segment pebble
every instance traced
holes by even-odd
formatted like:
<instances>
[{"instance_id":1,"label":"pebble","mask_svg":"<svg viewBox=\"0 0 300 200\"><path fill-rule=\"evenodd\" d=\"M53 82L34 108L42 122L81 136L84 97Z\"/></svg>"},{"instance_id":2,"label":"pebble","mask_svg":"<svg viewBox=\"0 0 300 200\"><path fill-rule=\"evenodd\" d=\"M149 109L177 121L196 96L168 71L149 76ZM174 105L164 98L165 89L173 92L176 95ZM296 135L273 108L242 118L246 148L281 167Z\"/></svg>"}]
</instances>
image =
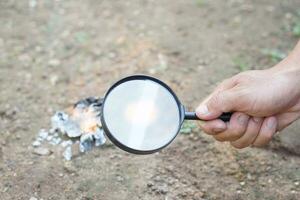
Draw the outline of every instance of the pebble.
<instances>
[{"instance_id":1,"label":"pebble","mask_svg":"<svg viewBox=\"0 0 300 200\"><path fill-rule=\"evenodd\" d=\"M74 121L69 119L69 115L63 112L56 112L52 117L51 119L52 127L59 130L63 133L68 135L68 137L78 137L82 134L79 125Z\"/></svg>"},{"instance_id":2,"label":"pebble","mask_svg":"<svg viewBox=\"0 0 300 200\"><path fill-rule=\"evenodd\" d=\"M294 182L294 184L295 186L299 186L300 183L297 181L298 182Z\"/></svg>"},{"instance_id":3,"label":"pebble","mask_svg":"<svg viewBox=\"0 0 300 200\"><path fill-rule=\"evenodd\" d=\"M50 134L56 134L58 130L55 128L51 128L49 131Z\"/></svg>"},{"instance_id":4,"label":"pebble","mask_svg":"<svg viewBox=\"0 0 300 200\"><path fill-rule=\"evenodd\" d=\"M71 146L67 146L64 152L63 151L63 155L65 159L65 160L70 161L72 158L72 151Z\"/></svg>"},{"instance_id":5,"label":"pebble","mask_svg":"<svg viewBox=\"0 0 300 200\"><path fill-rule=\"evenodd\" d=\"M50 134L46 139L48 140L46 141L51 141L53 138L52 134L51 136Z\"/></svg>"},{"instance_id":6,"label":"pebble","mask_svg":"<svg viewBox=\"0 0 300 200\"><path fill-rule=\"evenodd\" d=\"M37 147L41 145L41 142L37 140L33 142L32 145L33 147Z\"/></svg>"},{"instance_id":7,"label":"pebble","mask_svg":"<svg viewBox=\"0 0 300 200\"><path fill-rule=\"evenodd\" d=\"M77 137L81 136L82 133L80 128L78 124L75 122L71 120L68 120L65 124L64 128L65 132L68 136L69 137L74 138L72 137Z\"/></svg>"},{"instance_id":8,"label":"pebble","mask_svg":"<svg viewBox=\"0 0 300 200\"><path fill-rule=\"evenodd\" d=\"M38 147L39 148L35 148L33 152L35 154L43 156L46 156L51 154L51 152L48 148Z\"/></svg>"},{"instance_id":9,"label":"pebble","mask_svg":"<svg viewBox=\"0 0 300 200\"><path fill-rule=\"evenodd\" d=\"M294 194L297 192L295 190L291 190L291 193Z\"/></svg>"},{"instance_id":10,"label":"pebble","mask_svg":"<svg viewBox=\"0 0 300 200\"><path fill-rule=\"evenodd\" d=\"M48 137L48 133L45 129L41 129L38 134L38 137L42 139L43 140L47 138Z\"/></svg>"},{"instance_id":11,"label":"pebble","mask_svg":"<svg viewBox=\"0 0 300 200\"><path fill-rule=\"evenodd\" d=\"M51 85L55 86L57 83L59 79L57 75L54 75L50 77L50 81Z\"/></svg>"},{"instance_id":12,"label":"pebble","mask_svg":"<svg viewBox=\"0 0 300 200\"><path fill-rule=\"evenodd\" d=\"M271 179L268 179L268 182L269 184L273 182L272 181Z\"/></svg>"},{"instance_id":13,"label":"pebble","mask_svg":"<svg viewBox=\"0 0 300 200\"><path fill-rule=\"evenodd\" d=\"M80 137L80 142L79 149L80 147L80 152L85 152L91 150L93 145L93 135L89 133L85 134Z\"/></svg>"},{"instance_id":14,"label":"pebble","mask_svg":"<svg viewBox=\"0 0 300 200\"><path fill-rule=\"evenodd\" d=\"M30 197L30 199L28 200L39 200L35 197Z\"/></svg>"},{"instance_id":15,"label":"pebble","mask_svg":"<svg viewBox=\"0 0 300 200\"><path fill-rule=\"evenodd\" d=\"M69 145L72 145L74 143L70 140L65 140L67 141L62 141L61 144L62 147L65 147Z\"/></svg>"},{"instance_id":16,"label":"pebble","mask_svg":"<svg viewBox=\"0 0 300 200\"><path fill-rule=\"evenodd\" d=\"M119 182L123 182L124 180L124 178L122 176L118 175L117 178L118 183Z\"/></svg>"},{"instance_id":17,"label":"pebble","mask_svg":"<svg viewBox=\"0 0 300 200\"><path fill-rule=\"evenodd\" d=\"M60 65L61 61L60 63L60 60L56 59L52 59L48 62L49 66L55 67L59 65Z\"/></svg>"},{"instance_id":18,"label":"pebble","mask_svg":"<svg viewBox=\"0 0 300 200\"><path fill-rule=\"evenodd\" d=\"M56 112L51 118L51 122L53 129L57 129L64 133L66 131L64 130L63 129L64 124L69 118L69 117L66 113L62 112L58 111L60 112Z\"/></svg>"},{"instance_id":19,"label":"pebble","mask_svg":"<svg viewBox=\"0 0 300 200\"><path fill-rule=\"evenodd\" d=\"M97 128L95 133L93 135L95 139L95 146L100 146L102 145L106 142L106 138L104 137L104 133L103 129Z\"/></svg>"},{"instance_id":20,"label":"pebble","mask_svg":"<svg viewBox=\"0 0 300 200\"><path fill-rule=\"evenodd\" d=\"M60 142L63 140L61 138L57 137L53 137L51 141L49 143L53 145L57 145L61 143Z\"/></svg>"}]
</instances>

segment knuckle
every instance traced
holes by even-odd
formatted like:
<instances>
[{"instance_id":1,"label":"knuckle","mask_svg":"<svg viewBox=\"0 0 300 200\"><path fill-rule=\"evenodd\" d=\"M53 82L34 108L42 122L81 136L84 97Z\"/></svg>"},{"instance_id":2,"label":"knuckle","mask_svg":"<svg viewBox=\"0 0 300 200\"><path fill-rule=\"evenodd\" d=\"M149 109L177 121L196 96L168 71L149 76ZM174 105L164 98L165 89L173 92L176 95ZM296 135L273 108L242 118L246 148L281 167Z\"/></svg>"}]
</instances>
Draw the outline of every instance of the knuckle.
<instances>
[{"instance_id":1,"label":"knuckle","mask_svg":"<svg viewBox=\"0 0 300 200\"><path fill-rule=\"evenodd\" d=\"M230 135L231 135L231 136L234 140L236 138L237 139L244 135L244 128L240 127L240 128L233 129Z\"/></svg>"},{"instance_id":2,"label":"knuckle","mask_svg":"<svg viewBox=\"0 0 300 200\"><path fill-rule=\"evenodd\" d=\"M222 105L221 92L217 92L214 96L211 97L210 102L212 107L215 107L220 104L221 105Z\"/></svg>"}]
</instances>

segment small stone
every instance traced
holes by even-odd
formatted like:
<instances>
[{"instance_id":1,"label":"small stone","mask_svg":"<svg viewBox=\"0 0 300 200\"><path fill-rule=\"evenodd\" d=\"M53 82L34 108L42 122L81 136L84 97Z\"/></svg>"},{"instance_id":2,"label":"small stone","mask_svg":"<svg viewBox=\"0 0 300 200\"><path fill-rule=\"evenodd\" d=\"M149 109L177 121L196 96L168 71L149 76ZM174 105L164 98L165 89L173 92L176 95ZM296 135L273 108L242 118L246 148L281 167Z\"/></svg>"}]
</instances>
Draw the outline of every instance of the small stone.
<instances>
[{"instance_id":1,"label":"small stone","mask_svg":"<svg viewBox=\"0 0 300 200\"><path fill-rule=\"evenodd\" d=\"M63 155L65 159L65 160L70 161L72 158L72 151L71 146L67 146L64 152L63 151Z\"/></svg>"},{"instance_id":2,"label":"small stone","mask_svg":"<svg viewBox=\"0 0 300 200\"><path fill-rule=\"evenodd\" d=\"M245 182L243 181L239 183L241 184L239 185L244 186L245 184Z\"/></svg>"},{"instance_id":3,"label":"small stone","mask_svg":"<svg viewBox=\"0 0 300 200\"><path fill-rule=\"evenodd\" d=\"M50 134L46 139L47 141L51 141L53 138L52 134L51 136Z\"/></svg>"},{"instance_id":4,"label":"small stone","mask_svg":"<svg viewBox=\"0 0 300 200\"><path fill-rule=\"evenodd\" d=\"M97 128L95 133L93 135L95 139L95 146L100 146L102 145L106 142L106 138L104 137L104 133L103 129Z\"/></svg>"},{"instance_id":5,"label":"small stone","mask_svg":"<svg viewBox=\"0 0 300 200\"><path fill-rule=\"evenodd\" d=\"M297 181L295 182L294 183L295 186L299 186L299 182Z\"/></svg>"},{"instance_id":6,"label":"small stone","mask_svg":"<svg viewBox=\"0 0 300 200\"><path fill-rule=\"evenodd\" d=\"M63 140L61 138L57 137L53 137L51 141L49 143L53 145L57 145Z\"/></svg>"},{"instance_id":7,"label":"small stone","mask_svg":"<svg viewBox=\"0 0 300 200\"><path fill-rule=\"evenodd\" d=\"M30 197L30 199L28 200L39 200L35 197Z\"/></svg>"},{"instance_id":8,"label":"small stone","mask_svg":"<svg viewBox=\"0 0 300 200\"><path fill-rule=\"evenodd\" d=\"M49 149L41 147L37 147L39 148L35 148L33 152L33 153L38 155L45 156L50 155L52 153Z\"/></svg>"},{"instance_id":9,"label":"small stone","mask_svg":"<svg viewBox=\"0 0 300 200\"><path fill-rule=\"evenodd\" d=\"M88 151L92 149L94 138L93 140L93 135L89 133L85 134L80 137L80 145L79 143L80 152L84 152Z\"/></svg>"},{"instance_id":10,"label":"small stone","mask_svg":"<svg viewBox=\"0 0 300 200\"><path fill-rule=\"evenodd\" d=\"M117 181L119 182L123 182L124 180L124 178L122 176L118 175L117 176Z\"/></svg>"},{"instance_id":11,"label":"small stone","mask_svg":"<svg viewBox=\"0 0 300 200\"><path fill-rule=\"evenodd\" d=\"M69 136L67 137L78 137L82 134L81 131L80 126L75 122L71 120L68 120L65 124L64 131L65 129L65 133Z\"/></svg>"},{"instance_id":12,"label":"small stone","mask_svg":"<svg viewBox=\"0 0 300 200\"><path fill-rule=\"evenodd\" d=\"M49 66L55 67L59 65L60 65L61 61L60 63L60 60L56 59L51 59L48 63Z\"/></svg>"},{"instance_id":13,"label":"small stone","mask_svg":"<svg viewBox=\"0 0 300 200\"><path fill-rule=\"evenodd\" d=\"M168 189L167 185L164 184L162 185L155 186L155 189L153 189L157 192L155 193L162 194L167 194L168 193Z\"/></svg>"},{"instance_id":14,"label":"small stone","mask_svg":"<svg viewBox=\"0 0 300 200\"><path fill-rule=\"evenodd\" d=\"M59 130L63 133L68 135L70 137L79 137L81 134L81 130L78 124L74 121L70 119L69 120L69 116L63 112L56 112L55 115L52 116L51 121L53 128L55 128Z\"/></svg>"},{"instance_id":15,"label":"small stone","mask_svg":"<svg viewBox=\"0 0 300 200\"><path fill-rule=\"evenodd\" d=\"M154 185L154 183L152 182L148 182L147 185L147 187L153 187Z\"/></svg>"},{"instance_id":16,"label":"small stone","mask_svg":"<svg viewBox=\"0 0 300 200\"><path fill-rule=\"evenodd\" d=\"M249 173L247 173L247 178L248 180L252 180L253 179L251 174Z\"/></svg>"},{"instance_id":17,"label":"small stone","mask_svg":"<svg viewBox=\"0 0 300 200\"><path fill-rule=\"evenodd\" d=\"M37 140L33 142L32 145L33 147L37 147L41 145L41 142Z\"/></svg>"},{"instance_id":18,"label":"small stone","mask_svg":"<svg viewBox=\"0 0 300 200\"><path fill-rule=\"evenodd\" d=\"M59 79L57 75L54 75L50 77L50 81L51 85L55 86L57 83Z\"/></svg>"},{"instance_id":19,"label":"small stone","mask_svg":"<svg viewBox=\"0 0 300 200\"><path fill-rule=\"evenodd\" d=\"M65 130L63 129L64 127L65 122L69 119L69 117L66 113L62 112L56 112L51 118L51 122L53 129L57 129L64 133Z\"/></svg>"},{"instance_id":20,"label":"small stone","mask_svg":"<svg viewBox=\"0 0 300 200\"><path fill-rule=\"evenodd\" d=\"M50 134L56 134L57 133L57 129L55 128L51 128L49 131Z\"/></svg>"},{"instance_id":21,"label":"small stone","mask_svg":"<svg viewBox=\"0 0 300 200\"><path fill-rule=\"evenodd\" d=\"M73 144L74 143L70 140L66 140L68 141L62 141L61 144L62 147L65 147Z\"/></svg>"},{"instance_id":22,"label":"small stone","mask_svg":"<svg viewBox=\"0 0 300 200\"><path fill-rule=\"evenodd\" d=\"M41 129L38 134L38 137L42 139L43 140L44 140L48 137L48 133L45 129Z\"/></svg>"},{"instance_id":23,"label":"small stone","mask_svg":"<svg viewBox=\"0 0 300 200\"><path fill-rule=\"evenodd\" d=\"M269 184L273 182L272 181L271 179L268 179L268 182Z\"/></svg>"}]
</instances>

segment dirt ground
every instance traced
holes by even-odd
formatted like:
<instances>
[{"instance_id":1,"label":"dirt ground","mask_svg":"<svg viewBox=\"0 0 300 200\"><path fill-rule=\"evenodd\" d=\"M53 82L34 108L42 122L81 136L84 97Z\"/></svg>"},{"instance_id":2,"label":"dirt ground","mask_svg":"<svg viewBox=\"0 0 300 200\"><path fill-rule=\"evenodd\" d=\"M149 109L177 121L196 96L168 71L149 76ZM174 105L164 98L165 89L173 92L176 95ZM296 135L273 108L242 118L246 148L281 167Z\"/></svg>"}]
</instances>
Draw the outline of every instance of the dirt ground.
<instances>
[{"instance_id":1,"label":"dirt ground","mask_svg":"<svg viewBox=\"0 0 300 200\"><path fill-rule=\"evenodd\" d=\"M205 135L197 128L185 134L180 134L169 147L158 153L147 156L139 156L126 153L109 144L78 157L68 162L53 154L49 156L39 156L32 153L31 143L40 129L49 127L49 120L55 111L64 109L81 98L92 96L101 96L112 83L125 76L138 73L149 74L162 79L171 86L185 105L192 109L223 79L244 70L270 67L290 50L297 42L297 32L296 23L300 21L300 0L231 0L227 1L191 0L113 0L83 0L79 1L47 0L12 0L8 1L0 0L0 7L0 194L0 199L97 199L110 200L161 199L165 200L184 199L300 199L300 157L288 152L275 145L262 149L251 148L237 151L225 143L220 143Z\"/></svg>"}]
</instances>

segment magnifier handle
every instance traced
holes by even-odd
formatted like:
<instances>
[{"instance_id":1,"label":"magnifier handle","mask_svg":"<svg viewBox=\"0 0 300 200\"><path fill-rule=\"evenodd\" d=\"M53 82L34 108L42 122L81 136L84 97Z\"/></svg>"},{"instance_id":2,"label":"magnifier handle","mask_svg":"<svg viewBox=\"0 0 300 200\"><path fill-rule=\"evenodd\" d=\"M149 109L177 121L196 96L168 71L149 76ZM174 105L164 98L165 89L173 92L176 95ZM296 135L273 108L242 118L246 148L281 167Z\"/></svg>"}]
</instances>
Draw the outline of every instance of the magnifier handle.
<instances>
[{"instance_id":1,"label":"magnifier handle","mask_svg":"<svg viewBox=\"0 0 300 200\"><path fill-rule=\"evenodd\" d=\"M185 120L200 120L197 116L195 112L185 112ZM230 120L230 119L232 115L232 113L228 112L227 113L223 113L221 116L220 115L218 119L220 119L225 122L231 121Z\"/></svg>"}]
</instances>

